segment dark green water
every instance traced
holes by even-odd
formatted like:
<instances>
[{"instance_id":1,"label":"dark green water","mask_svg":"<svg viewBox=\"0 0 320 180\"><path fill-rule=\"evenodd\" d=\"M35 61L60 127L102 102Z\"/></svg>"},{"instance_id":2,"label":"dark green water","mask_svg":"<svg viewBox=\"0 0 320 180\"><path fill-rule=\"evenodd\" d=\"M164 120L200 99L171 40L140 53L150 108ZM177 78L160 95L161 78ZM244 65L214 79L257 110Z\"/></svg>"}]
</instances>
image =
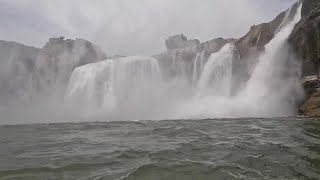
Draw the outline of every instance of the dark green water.
<instances>
[{"instance_id":1,"label":"dark green water","mask_svg":"<svg viewBox=\"0 0 320 180\"><path fill-rule=\"evenodd\" d=\"M0 179L97 179L150 180L201 180L224 179L320 179L320 120L297 118L278 119L194 120L122 122L50 124L5 126L0 126Z\"/></svg>"}]
</instances>

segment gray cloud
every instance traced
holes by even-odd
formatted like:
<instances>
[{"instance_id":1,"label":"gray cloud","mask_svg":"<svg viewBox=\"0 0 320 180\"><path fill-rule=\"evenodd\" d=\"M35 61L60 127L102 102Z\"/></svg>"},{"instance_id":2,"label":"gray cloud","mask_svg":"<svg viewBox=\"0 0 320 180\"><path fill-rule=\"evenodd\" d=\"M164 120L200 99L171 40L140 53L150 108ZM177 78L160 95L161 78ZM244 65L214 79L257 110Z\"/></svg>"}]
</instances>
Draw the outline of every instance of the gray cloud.
<instances>
[{"instance_id":1,"label":"gray cloud","mask_svg":"<svg viewBox=\"0 0 320 180\"><path fill-rule=\"evenodd\" d=\"M290 7L295 0L191 0L107 0L103 1L95 0L57 0L53 1L35 0L0 0L0 20L2 27L0 30L0 39L11 40L34 46L41 47L46 42L48 38L61 35L70 38L81 37L94 42L99 45L108 52L113 54L136 55L142 54L149 55L157 53L164 50L164 40L171 35L183 33L190 38L195 38L205 41L217 37L239 37L245 34L251 25L272 20L276 15Z\"/></svg>"}]
</instances>

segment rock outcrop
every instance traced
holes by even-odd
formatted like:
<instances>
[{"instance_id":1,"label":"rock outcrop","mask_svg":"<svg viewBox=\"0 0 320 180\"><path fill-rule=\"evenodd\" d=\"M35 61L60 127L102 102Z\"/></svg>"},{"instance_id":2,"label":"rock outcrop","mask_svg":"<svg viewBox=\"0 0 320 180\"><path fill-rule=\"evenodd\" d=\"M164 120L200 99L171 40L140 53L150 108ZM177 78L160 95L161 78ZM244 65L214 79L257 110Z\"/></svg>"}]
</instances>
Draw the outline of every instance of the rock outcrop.
<instances>
[{"instance_id":1,"label":"rock outcrop","mask_svg":"<svg viewBox=\"0 0 320 180\"><path fill-rule=\"evenodd\" d=\"M320 48L319 50L320 44L320 5L315 6L313 5L320 2L319 0L315 1L316 0L306 0L303 2L304 12L304 16L301 20L296 26L294 30L289 39L290 44L292 45L293 49L297 54L300 59L303 59L302 63L303 65L303 76L315 75L319 75L320 53ZM306 9L311 10L307 16L306 14ZM313 6L312 11L310 8Z\"/></svg>"},{"instance_id":2,"label":"rock outcrop","mask_svg":"<svg viewBox=\"0 0 320 180\"><path fill-rule=\"evenodd\" d=\"M298 24L295 27L289 39L289 42L293 50L301 61L302 67L302 76L304 77L302 81L302 85L304 86L306 93L306 102L301 106L300 111L303 115L310 116L320 116L320 102L318 85L319 81L320 55L320 0L303 0L302 5L302 18Z\"/></svg>"},{"instance_id":3,"label":"rock outcrop","mask_svg":"<svg viewBox=\"0 0 320 180\"><path fill-rule=\"evenodd\" d=\"M308 76L304 77L301 81L302 86L303 86L306 91L305 90L306 94L306 98L307 97L309 98L312 94L317 92L320 91L320 81L319 76Z\"/></svg>"},{"instance_id":4,"label":"rock outcrop","mask_svg":"<svg viewBox=\"0 0 320 180\"><path fill-rule=\"evenodd\" d=\"M167 50L179 49L186 48L193 48L197 47L200 43L200 41L198 40L188 40L187 37L182 34L181 35L177 35L169 37L165 42Z\"/></svg>"},{"instance_id":5,"label":"rock outcrop","mask_svg":"<svg viewBox=\"0 0 320 180\"><path fill-rule=\"evenodd\" d=\"M12 97L18 98L22 98L27 99L25 92L29 90L30 88L31 75L34 69L35 59L39 51L39 49L23 45L18 43L5 41L0 40L0 103L3 104L8 103L9 99L14 98Z\"/></svg>"},{"instance_id":6,"label":"rock outcrop","mask_svg":"<svg viewBox=\"0 0 320 180\"><path fill-rule=\"evenodd\" d=\"M280 26L284 19L286 14L287 13L283 12L277 16L274 20L268 23L264 23L257 25L252 26L249 31L246 35L235 42L235 44L240 53L241 57L241 59L247 59L251 57L252 56L256 56L260 52L264 50L264 46L272 40L278 27Z\"/></svg>"},{"instance_id":7,"label":"rock outcrop","mask_svg":"<svg viewBox=\"0 0 320 180\"><path fill-rule=\"evenodd\" d=\"M310 98L301 106L299 110L301 114L303 114L305 116L316 117L320 117L320 92L315 92L317 93L312 94Z\"/></svg>"},{"instance_id":8,"label":"rock outcrop","mask_svg":"<svg viewBox=\"0 0 320 180\"><path fill-rule=\"evenodd\" d=\"M106 59L107 57L100 49L90 42L82 39L71 40L69 39L65 40L62 36L61 38L51 38L46 44L39 52L37 56L35 61L35 65L32 77L33 81L33 90L34 96L42 95L43 96L54 96L63 97L71 75L73 70L77 67L90 63L92 63Z\"/></svg>"}]
</instances>

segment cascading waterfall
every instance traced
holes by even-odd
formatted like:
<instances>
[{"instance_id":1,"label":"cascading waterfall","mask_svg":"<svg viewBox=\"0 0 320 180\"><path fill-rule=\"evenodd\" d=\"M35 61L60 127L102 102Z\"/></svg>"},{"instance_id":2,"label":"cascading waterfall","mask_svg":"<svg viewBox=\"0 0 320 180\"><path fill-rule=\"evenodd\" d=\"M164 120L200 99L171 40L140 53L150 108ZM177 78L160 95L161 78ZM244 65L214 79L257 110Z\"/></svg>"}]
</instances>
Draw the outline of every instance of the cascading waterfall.
<instances>
[{"instance_id":1,"label":"cascading waterfall","mask_svg":"<svg viewBox=\"0 0 320 180\"><path fill-rule=\"evenodd\" d=\"M65 99L69 101L72 100L78 103L83 103L89 107L94 107L101 106L104 104L113 102L112 98L114 93L113 83L114 77L114 71L115 61L103 61L98 63L90 64L86 65L75 69L70 80ZM106 103L103 101L109 97Z\"/></svg>"},{"instance_id":2,"label":"cascading waterfall","mask_svg":"<svg viewBox=\"0 0 320 180\"><path fill-rule=\"evenodd\" d=\"M142 118L149 117L148 114L155 115L160 107L164 105L160 102L165 102L166 97L161 95L163 92L163 85L159 65L156 59L149 57L140 57L128 57L115 59L111 59L100 62L79 67L74 70L65 96L65 100L73 105L81 104L87 111L93 113L102 112L116 118L119 116L119 118ZM144 114L144 116L139 116L139 114ZM129 117L123 116L124 114Z\"/></svg>"},{"instance_id":3,"label":"cascading waterfall","mask_svg":"<svg viewBox=\"0 0 320 180\"><path fill-rule=\"evenodd\" d=\"M260 31L255 45L257 48L261 37L261 33L263 32Z\"/></svg>"},{"instance_id":4,"label":"cascading waterfall","mask_svg":"<svg viewBox=\"0 0 320 180\"><path fill-rule=\"evenodd\" d=\"M94 114L98 111L106 114L109 119L144 119L218 118L261 117L293 115L294 106L288 97L292 95L291 91L296 88L297 77L293 75L289 77L282 76L286 65L285 61L288 57L285 43L292 30L301 17L301 6L298 13L290 22L282 24L275 36L266 47L266 51L260 57L250 79L242 90L235 95L231 95L233 61L240 60L240 56L233 44L227 44L218 52L211 55L208 61L205 57L205 51L198 53L193 61L191 86L184 86L179 84L179 79L187 79L188 73L185 63L174 57L172 66L178 71L177 76L168 81L163 80L158 60L150 57L128 57L104 61L76 68L73 72L65 98L66 102L72 102L83 107Z\"/></svg>"},{"instance_id":5,"label":"cascading waterfall","mask_svg":"<svg viewBox=\"0 0 320 180\"><path fill-rule=\"evenodd\" d=\"M236 53L236 49L233 44L227 44L217 53L212 54L203 70L202 74L199 81L198 87L198 93L200 93L200 95L204 95L211 94L218 96L229 96L230 94L231 87L232 71L232 63Z\"/></svg>"},{"instance_id":6,"label":"cascading waterfall","mask_svg":"<svg viewBox=\"0 0 320 180\"><path fill-rule=\"evenodd\" d=\"M223 65L230 64L226 62L221 63L223 59L230 59L228 54L232 54L228 44L217 53L212 55L205 67L200 80L198 92L203 96L195 96L191 101L187 101L180 108L175 118L230 118L253 117L270 117L289 116L295 114L295 103L292 99L292 95L295 99L299 94L299 85L297 85L300 78L296 75L299 70L287 67L291 63L286 61L289 57L289 51L286 45L286 41L293 29L295 24L301 19L301 4L293 20L283 25L266 47L265 53L261 55L253 73L252 72L251 78L247 83L244 89L235 96L230 96L230 86L225 86L223 81L214 81L220 78L226 78L228 83L228 75L230 70ZM207 82L214 82L213 86Z\"/></svg>"},{"instance_id":7,"label":"cascading waterfall","mask_svg":"<svg viewBox=\"0 0 320 180\"><path fill-rule=\"evenodd\" d=\"M292 18L290 17L292 14L292 12L294 8L294 6L292 6L286 11L285 16L282 22L277 28L275 32L277 33L285 26L289 23L292 22ZM301 5L301 2L300 3Z\"/></svg>"},{"instance_id":8,"label":"cascading waterfall","mask_svg":"<svg viewBox=\"0 0 320 180\"><path fill-rule=\"evenodd\" d=\"M206 60L205 55L206 51L205 50L203 51L199 53L198 52L194 60L193 65L193 75L192 79L193 81L193 85L195 85L196 86L199 80L205 65L207 58Z\"/></svg>"}]
</instances>

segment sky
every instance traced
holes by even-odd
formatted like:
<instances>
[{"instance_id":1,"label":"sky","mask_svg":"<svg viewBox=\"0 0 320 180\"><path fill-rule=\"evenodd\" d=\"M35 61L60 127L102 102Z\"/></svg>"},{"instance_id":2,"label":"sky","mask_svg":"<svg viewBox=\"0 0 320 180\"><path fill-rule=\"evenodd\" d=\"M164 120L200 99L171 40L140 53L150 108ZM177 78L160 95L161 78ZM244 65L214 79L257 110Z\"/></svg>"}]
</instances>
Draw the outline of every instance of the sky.
<instances>
[{"instance_id":1,"label":"sky","mask_svg":"<svg viewBox=\"0 0 320 180\"><path fill-rule=\"evenodd\" d=\"M190 39L198 39L202 42L210 40L218 37L231 38L238 38L246 34L252 25L270 21L276 17L279 13L289 8L297 0L0 0L0 39L3 40L13 41L40 48L52 37L58 37L63 36L70 39L79 38L86 39L98 45L106 52L110 55L153 55L161 52L165 50L165 40L170 36L183 33Z\"/></svg>"}]
</instances>

